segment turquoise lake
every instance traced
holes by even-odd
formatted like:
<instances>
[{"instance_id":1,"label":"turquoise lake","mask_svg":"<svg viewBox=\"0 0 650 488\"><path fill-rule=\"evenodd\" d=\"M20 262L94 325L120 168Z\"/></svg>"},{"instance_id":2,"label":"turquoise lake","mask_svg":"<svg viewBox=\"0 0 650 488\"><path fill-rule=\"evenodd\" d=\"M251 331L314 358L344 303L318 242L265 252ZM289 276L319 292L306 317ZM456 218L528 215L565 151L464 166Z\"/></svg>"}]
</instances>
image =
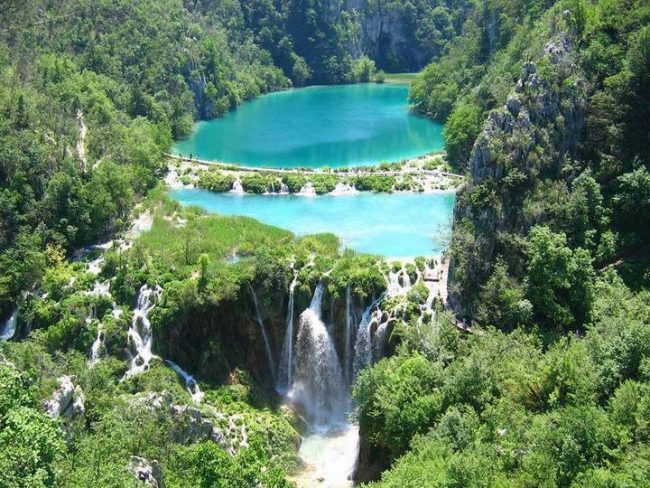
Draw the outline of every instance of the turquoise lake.
<instances>
[{"instance_id":1,"label":"turquoise lake","mask_svg":"<svg viewBox=\"0 0 650 488\"><path fill-rule=\"evenodd\" d=\"M326 196L311 197L264 195L237 195L230 193L217 193L195 189L171 190L170 195L185 205L194 205L214 213L249 216L265 223L289 230L298 235L331 232L338 236L344 246L362 252L397 258L438 255L445 249L453 210L455 194L451 192L427 194L397 193L390 194L362 193L346 196Z\"/></svg>"},{"instance_id":2,"label":"turquoise lake","mask_svg":"<svg viewBox=\"0 0 650 488\"><path fill-rule=\"evenodd\" d=\"M410 112L407 103L408 87L403 85L357 84L353 85L311 87L278 92L259 97L216 119L197 123L191 136L174 144L173 153L200 159L242 164L246 166L319 168L325 166L336 167L397 161L444 149L442 134L443 125Z\"/></svg>"}]
</instances>

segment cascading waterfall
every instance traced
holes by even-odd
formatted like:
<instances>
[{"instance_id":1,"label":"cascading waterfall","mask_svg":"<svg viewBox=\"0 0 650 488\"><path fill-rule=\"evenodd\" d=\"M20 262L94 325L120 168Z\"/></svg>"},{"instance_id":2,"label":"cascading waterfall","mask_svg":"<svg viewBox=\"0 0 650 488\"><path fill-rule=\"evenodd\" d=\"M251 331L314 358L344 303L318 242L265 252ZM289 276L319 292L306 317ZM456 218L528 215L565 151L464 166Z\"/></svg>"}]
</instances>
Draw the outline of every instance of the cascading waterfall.
<instances>
[{"instance_id":1,"label":"cascading waterfall","mask_svg":"<svg viewBox=\"0 0 650 488\"><path fill-rule=\"evenodd\" d=\"M373 345L373 360L377 361L383 358L385 354L385 348L387 340L387 336L388 326L391 321L390 317L380 322L376 329L375 334Z\"/></svg>"},{"instance_id":2,"label":"cascading waterfall","mask_svg":"<svg viewBox=\"0 0 650 488\"><path fill-rule=\"evenodd\" d=\"M312 183L308 182L299 190L300 191L295 194L299 196L314 197L316 196L316 192L314 187Z\"/></svg>"},{"instance_id":3,"label":"cascading waterfall","mask_svg":"<svg viewBox=\"0 0 650 488\"><path fill-rule=\"evenodd\" d=\"M249 284L253 300L255 312L255 318L257 322L261 329L264 344L266 352L267 359L269 367L272 377L274 383L276 382L276 378L275 365L273 358L269 340L268 341L268 337L258 304L257 296L251 284Z\"/></svg>"},{"instance_id":4,"label":"cascading waterfall","mask_svg":"<svg viewBox=\"0 0 650 488\"><path fill-rule=\"evenodd\" d=\"M236 177L238 178L233 182L232 188L229 192L236 194L241 195L245 194L245 191L243 187L242 182L240 177Z\"/></svg>"},{"instance_id":5,"label":"cascading waterfall","mask_svg":"<svg viewBox=\"0 0 650 488\"><path fill-rule=\"evenodd\" d=\"M298 334L296 344L295 367L295 374L293 384L289 396L303 407L306 415L312 427L325 428L345 422L345 414L348 406L347 392L339 359L335 346L321 318L324 285L320 282L315 290L310 306L300 316Z\"/></svg>"},{"instance_id":6,"label":"cascading waterfall","mask_svg":"<svg viewBox=\"0 0 650 488\"><path fill-rule=\"evenodd\" d=\"M356 338L354 349L354 368L353 372L355 378L360 370L372 363L372 328L374 315L372 311L374 303L364 310L360 323L358 324Z\"/></svg>"},{"instance_id":7,"label":"cascading waterfall","mask_svg":"<svg viewBox=\"0 0 650 488\"><path fill-rule=\"evenodd\" d=\"M141 287L138 297L137 305L133 312L133 317L131 325L128 331L128 342L129 352L131 356L131 364L129 370L125 373L125 378L144 372L148 368L150 361L156 356L151 352L153 339L150 321L148 317L151 310L162 293L162 289L158 286L151 288L146 284Z\"/></svg>"},{"instance_id":8,"label":"cascading waterfall","mask_svg":"<svg viewBox=\"0 0 650 488\"><path fill-rule=\"evenodd\" d=\"M289 295L286 324L286 328L279 370L278 382L275 390L282 394L287 392L293 380L293 345L294 323L294 300L295 288L297 284L298 273L294 270L294 277L289 287Z\"/></svg>"},{"instance_id":9,"label":"cascading waterfall","mask_svg":"<svg viewBox=\"0 0 650 488\"><path fill-rule=\"evenodd\" d=\"M91 347L90 360L89 358L88 365L89 367L93 367L100 359L100 351L102 346L103 340L103 331L101 322L98 326L97 334L96 338Z\"/></svg>"},{"instance_id":10,"label":"cascading waterfall","mask_svg":"<svg viewBox=\"0 0 650 488\"><path fill-rule=\"evenodd\" d=\"M195 403L199 403L203 400L204 394L200 388L194 377L181 368L179 365L170 360L164 360L183 380L185 384L187 390L191 397Z\"/></svg>"},{"instance_id":11,"label":"cascading waterfall","mask_svg":"<svg viewBox=\"0 0 650 488\"><path fill-rule=\"evenodd\" d=\"M7 321L5 322L0 330L0 340L5 341L9 340L13 338L16 332L18 315L18 309L15 309Z\"/></svg>"},{"instance_id":12,"label":"cascading waterfall","mask_svg":"<svg viewBox=\"0 0 650 488\"><path fill-rule=\"evenodd\" d=\"M404 266L402 269L402 275L403 281L402 279L403 284L403 288L408 289L410 289L412 285L410 277L406 268Z\"/></svg>"},{"instance_id":13,"label":"cascading waterfall","mask_svg":"<svg viewBox=\"0 0 650 488\"><path fill-rule=\"evenodd\" d=\"M346 297L345 320L344 343L344 371L346 382L350 383L352 379L351 374L353 356L352 341L352 324L353 320L352 301L352 295L349 283L346 287Z\"/></svg>"}]
</instances>

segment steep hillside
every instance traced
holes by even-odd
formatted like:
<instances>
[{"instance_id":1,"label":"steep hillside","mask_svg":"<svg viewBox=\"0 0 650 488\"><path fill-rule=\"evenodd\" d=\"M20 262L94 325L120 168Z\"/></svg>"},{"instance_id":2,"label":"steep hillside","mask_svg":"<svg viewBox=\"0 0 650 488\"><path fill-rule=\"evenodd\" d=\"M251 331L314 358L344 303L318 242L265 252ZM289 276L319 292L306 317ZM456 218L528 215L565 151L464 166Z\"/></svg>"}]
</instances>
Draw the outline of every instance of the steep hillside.
<instances>
[{"instance_id":1,"label":"steep hillside","mask_svg":"<svg viewBox=\"0 0 650 488\"><path fill-rule=\"evenodd\" d=\"M589 313L589 294L584 285L590 278L589 261L597 268L615 262L629 266L630 257L637 262L648 238L646 214L650 187L647 116L649 76L648 59L650 32L647 27L649 11L645 2L570 2L559 2L547 11L516 4L494 6L493 16L481 15L481 8L474 12L464 34L439 63L429 66L412 86L411 99L419 110L448 122L445 133L450 162L468 173L471 180L458 199L455 215L451 289L452 304L460 316L508 327L527 322L531 311L536 321L562 328L581 325ZM489 296L500 288L510 292L509 319L488 310ZM548 268L555 259L562 276L542 276L536 264L538 256ZM564 250L560 255L540 255L548 239ZM542 287L549 293L543 299L537 295Z\"/></svg>"}]
</instances>

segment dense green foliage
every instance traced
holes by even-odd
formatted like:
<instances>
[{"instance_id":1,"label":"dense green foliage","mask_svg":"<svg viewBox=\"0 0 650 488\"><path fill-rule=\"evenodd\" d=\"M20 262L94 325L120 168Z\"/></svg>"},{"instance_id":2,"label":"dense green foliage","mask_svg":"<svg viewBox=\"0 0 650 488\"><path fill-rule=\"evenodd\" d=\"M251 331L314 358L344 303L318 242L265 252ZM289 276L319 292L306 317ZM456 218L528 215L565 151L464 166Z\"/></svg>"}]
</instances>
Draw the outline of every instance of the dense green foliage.
<instances>
[{"instance_id":1,"label":"dense green foliage","mask_svg":"<svg viewBox=\"0 0 650 488\"><path fill-rule=\"evenodd\" d=\"M644 486L650 483L647 427L644 419L650 406L649 365L650 311L647 291L635 296L614 273L607 273L595 283L594 314L584 337L570 336L561 338L549 347L544 347L535 334L519 331L507 334L491 329L466 337L460 337L445 317L438 321L438 330L429 337L412 338L397 356L382 361L362 374L355 389L360 425L375 449L386 451L395 464L376 486Z\"/></svg>"},{"instance_id":2,"label":"dense green foliage","mask_svg":"<svg viewBox=\"0 0 650 488\"><path fill-rule=\"evenodd\" d=\"M448 42L458 33L469 4L426 2L362 2L360 9L349 9L340 2L319 1L230 1L135 0L105 1L69 0L54 2L33 0L7 2L0 13L0 204L0 317L7 317L21 290L31 287L41 278L45 263L44 246L57 244L69 252L121 229L135 202L152 186L172 139L188 134L194 120L219 116L243 101L272 90L310 83L335 83L373 80L377 63L383 69L417 69L441 53ZM364 34L371 24L393 18L397 31L383 33L374 40ZM252 191L262 191L268 183L257 178L246 182ZM214 179L204 186L221 190L228 181ZM330 187L329 181L318 181L319 193Z\"/></svg>"},{"instance_id":3,"label":"dense green foliage","mask_svg":"<svg viewBox=\"0 0 650 488\"><path fill-rule=\"evenodd\" d=\"M550 327L566 330L586 322L591 309L588 286L594 269L616 262L631 286L647 285L642 273L622 269L646 263L648 239L646 213L650 191L647 112L650 75L648 68L648 9L645 1L566 1L547 6L540 2L485 3L471 14L462 34L441 61L428 66L412 85L411 99L418 110L447 121L445 132L450 163L469 174L469 185L459 194L451 250L453 262L452 301L457 312L468 318L507 328L525 322L530 313L519 314L516 308L531 306L534 319ZM509 309L485 313L500 286L501 302L510 301ZM546 226L547 250L543 249L536 226Z\"/></svg>"},{"instance_id":4,"label":"dense green foliage","mask_svg":"<svg viewBox=\"0 0 650 488\"><path fill-rule=\"evenodd\" d=\"M455 311L471 322L471 334L460 333L452 315L422 311L429 289L419 282L401 299L386 299L386 313L397 310L390 339L397 353L361 373L354 390L363 445L390 467L377 486L483 486L616 487L650 485L650 298L647 248L650 237L650 88L650 9L644 0L361 1L356 9L330 0L243 1L121 0L5 1L0 17L0 317L5 318L20 301L20 333L27 339L0 343L0 486L128 486L136 481L128 466L136 455L159 463L166 486L287 487L286 474L297 467L298 420L268 394L269 374L261 358L251 294L268 324L284 324L284 293L297 273L296 303L305 308L317 282L324 279L333 317L348 290L367 301L385 291L388 266L375 257L338 253L339 243L332 234L299 238L245 218L213 216L169 202L153 189L166 168L165 155L173 138L187 134L196 119L214 117L261 93L294 85L400 79L374 72L414 70L435 59L412 84L411 103L420 112L445 121L449 163L468 174L468 184L459 196L451 248L450 298ZM151 313L155 352L201 375L205 401L196 406L179 376L157 356L146 372L128 378L127 332L138 291L143 285L164 287ZM283 184L293 193L310 183L318 194L329 192L341 181L375 192L414 188L414 181L389 175L283 174L251 172L240 179L245 191L263 193ZM74 263L68 259L75 250L126 230L135 205L151 192L139 210L153 219L151 232L108 246L98 276L89 272L87 255ZM50 418L42 408L65 374L83 391L84 410ZM215 191L229 190L235 181L231 173L207 170L197 184ZM404 268L412 281L425 267L419 259ZM89 364L87 354L100 336L99 361ZM109 291L96 291L97 278Z\"/></svg>"},{"instance_id":5,"label":"dense green foliage","mask_svg":"<svg viewBox=\"0 0 650 488\"><path fill-rule=\"evenodd\" d=\"M70 251L98 239L109 232L120 229L134 203L153 183L173 138L188 132L195 118L218 115L246 99L287 85L286 79L263 51L256 47L245 33L238 35L238 27L207 17L192 17L179 0L136 2L13 2L0 12L0 109L3 115L0 127L0 242L2 270L0 281L0 316L5 316L20 290L28 288L42 275L45 243L54 243ZM88 128L85 141L81 141L82 125Z\"/></svg>"},{"instance_id":6,"label":"dense green foliage","mask_svg":"<svg viewBox=\"0 0 650 488\"><path fill-rule=\"evenodd\" d=\"M56 423L45 415L36 401L33 389L25 379L11 366L0 363L0 443L2 454L0 476L0 485L8 487L31 486L52 486L55 479L55 465L63 456L65 449L63 436Z\"/></svg>"},{"instance_id":7,"label":"dense green foliage","mask_svg":"<svg viewBox=\"0 0 650 488\"><path fill-rule=\"evenodd\" d=\"M650 332L647 260L647 223L641 213L647 207L649 194L647 96L650 87L647 1L486 2L475 8L447 55L425 69L412 85L411 101L420 111L448 122L445 131L451 163L468 173L469 182L458 196L451 249L450 293L454 311L472 323L472 334L460 337L454 329L455 317L439 317L433 330L402 329L402 346L397 355L362 373L355 388L361 430L372 455L392 466L375 486L551 486L566 487L648 486L650 457L644 417L650 401L648 336Z\"/></svg>"},{"instance_id":8,"label":"dense green foliage","mask_svg":"<svg viewBox=\"0 0 650 488\"><path fill-rule=\"evenodd\" d=\"M1 486L123 486L132 484L135 476L128 468L134 455L159 462L165 486L287 487L286 474L298 467L295 455L298 443L295 416L277 405L275 397L261 386L263 378L257 370L254 378L233 366L248 356L234 344L224 343L233 338L213 331L209 343L201 344L203 363L190 353L196 343L167 340L170 335L192 332L201 315L214 316L249 297L250 283L255 283L262 307L279 290L282 294L292 276L289 261L301 268L301 284L308 300L311 294L310 283L321 278L329 269L331 293L340 295L349 284L358 293L380 292L385 284L373 257L338 254L339 242L331 235L295 238L288 232L245 218L210 216L195 209L185 209L154 191L140 211L153 213L153 226L127 250L116 245L105 252L98 279L108 281L110 295L92 291L98 277L87 271L87 257L81 262L69 263L60 249L48 247L41 294L28 296L21 306L21 322L31 324L29 340L0 343L0 426L2 469L0 481ZM137 290L146 283L162 285L164 292L151 313L158 352L202 371L204 399L200 405L194 405L180 377L156 357L147 372L125 378L129 363L127 333ZM38 402L50 398L62 375L70 376L83 393L84 412L65 414L53 420L44 414ZM91 365L87 357L100 327L103 335L98 361ZM216 442L201 426L206 420L219 429L228 447ZM238 311L238 327L253 323L253 312L247 304Z\"/></svg>"}]
</instances>

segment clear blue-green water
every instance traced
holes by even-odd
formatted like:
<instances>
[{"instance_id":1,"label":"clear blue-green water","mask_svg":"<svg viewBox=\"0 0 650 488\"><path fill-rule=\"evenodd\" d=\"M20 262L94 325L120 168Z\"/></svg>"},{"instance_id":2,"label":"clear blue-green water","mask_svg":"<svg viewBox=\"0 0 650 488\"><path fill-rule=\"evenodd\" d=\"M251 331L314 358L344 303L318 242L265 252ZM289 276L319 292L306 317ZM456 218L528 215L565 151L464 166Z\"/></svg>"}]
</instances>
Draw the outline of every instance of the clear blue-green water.
<instances>
[{"instance_id":1,"label":"clear blue-green water","mask_svg":"<svg viewBox=\"0 0 650 488\"><path fill-rule=\"evenodd\" d=\"M324 166L335 167L397 161L444 149L441 124L410 112L407 103L408 89L406 85L357 84L353 85L308 87L269 94L246 103L222 117L197 124L191 136L176 143L172 152L200 159L267 167L300 167L319 168Z\"/></svg>"},{"instance_id":2,"label":"clear blue-green water","mask_svg":"<svg viewBox=\"0 0 650 488\"><path fill-rule=\"evenodd\" d=\"M391 194L360 193L356 195L307 197L263 195L237 195L229 193L217 193L195 189L182 189L169 192L171 196L185 205L196 205L208 211L228 215L240 215L252 217L264 223L286 229L298 235L329 232L338 236L344 246L362 252L397 258L439 254L444 250L451 222L455 194L450 192L427 194L397 193Z\"/></svg>"}]
</instances>

